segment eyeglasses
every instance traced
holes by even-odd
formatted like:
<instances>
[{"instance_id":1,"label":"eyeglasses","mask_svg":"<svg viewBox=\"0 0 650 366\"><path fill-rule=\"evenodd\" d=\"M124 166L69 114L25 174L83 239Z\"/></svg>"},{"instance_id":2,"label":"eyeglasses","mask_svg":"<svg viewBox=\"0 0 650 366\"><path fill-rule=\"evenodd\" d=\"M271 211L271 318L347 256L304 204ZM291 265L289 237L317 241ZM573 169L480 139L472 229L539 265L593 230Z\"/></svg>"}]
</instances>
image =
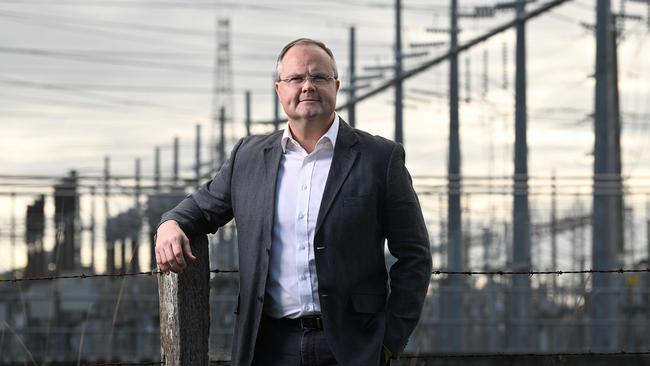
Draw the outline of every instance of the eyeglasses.
<instances>
[{"instance_id":1,"label":"eyeglasses","mask_svg":"<svg viewBox=\"0 0 650 366\"><path fill-rule=\"evenodd\" d=\"M323 86L329 83L330 80L335 80L336 78L332 76L322 75L304 76L300 76L292 76L288 78L284 79L279 79L279 82L284 82L291 86L297 87L303 85L305 81L309 79L311 83L317 86Z\"/></svg>"}]
</instances>

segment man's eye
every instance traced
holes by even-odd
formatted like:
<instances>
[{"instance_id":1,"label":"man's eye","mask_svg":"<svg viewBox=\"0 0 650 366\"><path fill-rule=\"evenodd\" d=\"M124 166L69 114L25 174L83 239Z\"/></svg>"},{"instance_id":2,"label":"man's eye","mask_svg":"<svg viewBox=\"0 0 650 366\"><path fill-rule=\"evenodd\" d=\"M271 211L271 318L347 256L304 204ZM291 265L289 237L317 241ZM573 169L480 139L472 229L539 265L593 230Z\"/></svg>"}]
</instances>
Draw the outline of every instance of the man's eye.
<instances>
[{"instance_id":1,"label":"man's eye","mask_svg":"<svg viewBox=\"0 0 650 366\"><path fill-rule=\"evenodd\" d=\"M296 77L298 76L289 78L289 83L296 84L302 84L304 82L304 78L302 77Z\"/></svg>"},{"instance_id":2,"label":"man's eye","mask_svg":"<svg viewBox=\"0 0 650 366\"><path fill-rule=\"evenodd\" d=\"M312 79L314 83L318 84L322 84L326 82L327 80L327 78L323 76L313 76Z\"/></svg>"}]
</instances>

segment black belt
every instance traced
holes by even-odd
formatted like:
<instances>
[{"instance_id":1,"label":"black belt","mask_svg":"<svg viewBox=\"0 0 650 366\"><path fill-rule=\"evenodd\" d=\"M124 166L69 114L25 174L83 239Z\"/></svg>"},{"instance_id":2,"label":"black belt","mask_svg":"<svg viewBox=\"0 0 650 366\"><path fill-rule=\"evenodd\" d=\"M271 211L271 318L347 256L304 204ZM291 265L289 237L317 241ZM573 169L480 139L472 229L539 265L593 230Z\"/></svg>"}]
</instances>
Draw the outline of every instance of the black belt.
<instances>
[{"instance_id":1,"label":"black belt","mask_svg":"<svg viewBox=\"0 0 650 366\"><path fill-rule=\"evenodd\" d=\"M289 318L281 318L279 319L267 317L271 321L280 323L284 325L292 327L296 327L308 330L323 330L323 323L321 315L311 315L309 316L305 316L298 318L293 319Z\"/></svg>"}]
</instances>

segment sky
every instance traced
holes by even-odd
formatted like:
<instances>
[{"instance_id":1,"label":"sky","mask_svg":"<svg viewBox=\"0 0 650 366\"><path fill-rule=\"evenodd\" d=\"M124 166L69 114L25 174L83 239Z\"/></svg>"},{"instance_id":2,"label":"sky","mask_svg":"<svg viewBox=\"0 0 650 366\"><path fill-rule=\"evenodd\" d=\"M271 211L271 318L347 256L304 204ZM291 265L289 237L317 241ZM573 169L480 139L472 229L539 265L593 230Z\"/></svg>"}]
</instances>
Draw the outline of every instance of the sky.
<instances>
[{"instance_id":1,"label":"sky","mask_svg":"<svg viewBox=\"0 0 650 366\"><path fill-rule=\"evenodd\" d=\"M357 74L375 74L363 68L392 64L395 17L392 0L307 1L135 0L3 0L0 4L0 176L0 244L7 245L10 211L17 212L19 233L26 204L32 202L38 189L50 193L51 188L29 187L6 179L8 175L61 177L73 168L85 176L101 176L104 156L110 156L112 174L133 175L135 158L141 158L143 176L152 176L154 147L161 147L163 175L170 176L173 136L180 137L182 174L191 177L196 124L202 125L204 144L214 132L211 121L215 75L216 19L229 19L234 116L227 130L228 147L244 134L244 91L251 91L253 121L266 121L273 117L273 72L277 54L284 44L300 36L323 40L335 53L343 87L348 84L348 41L350 25L357 29ZM587 190L592 170L595 36L588 26L595 23L594 0L574 0L527 23L528 124L529 166L530 176L584 177L566 190ZM515 33L511 29L459 56L462 106L460 110L462 170L467 176L507 176L513 173ZM623 129L623 173L648 191L650 176L650 66L648 4L625 2L627 14L640 16L640 20L626 20L619 46L619 72ZM424 188L428 183L416 177L445 175L448 144L448 63L444 62L405 82L404 139L409 170ZM418 51L410 43L448 41L448 34L427 32L427 28L448 28L448 1L403 0L402 41L406 52ZM359 104L357 108L357 128L389 138L393 138L393 90L389 90ZM460 19L461 43L513 18L514 14L506 10L489 19ZM431 50L427 56L405 60L405 70L445 52L449 44ZM460 11L466 13L494 2L459 0ZM488 207L481 199L472 201L479 214ZM113 213L129 206L127 201L113 203ZM268 133L268 126L253 125L253 133ZM485 54L487 54L487 92L483 87ZM26 192L11 200L9 192ZM618 12L622 3L613 0L613 8ZM204 145L203 158L209 157L209 146ZM504 208L509 206L509 198L500 199ZM561 204L569 208L574 202L567 199ZM346 93L339 93L339 102L345 102ZM544 2L538 1L528 6L533 9ZM643 195L633 202L643 205Z\"/></svg>"}]
</instances>

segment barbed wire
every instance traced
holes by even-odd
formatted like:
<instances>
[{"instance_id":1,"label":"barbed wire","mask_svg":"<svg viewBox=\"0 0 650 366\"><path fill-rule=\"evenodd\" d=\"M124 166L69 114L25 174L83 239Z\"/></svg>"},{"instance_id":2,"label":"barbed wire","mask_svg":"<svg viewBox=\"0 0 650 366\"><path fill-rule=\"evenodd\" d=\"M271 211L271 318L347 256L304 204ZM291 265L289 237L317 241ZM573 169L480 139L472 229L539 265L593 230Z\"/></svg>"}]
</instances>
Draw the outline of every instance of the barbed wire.
<instances>
[{"instance_id":1,"label":"barbed wire","mask_svg":"<svg viewBox=\"0 0 650 366\"><path fill-rule=\"evenodd\" d=\"M42 281L47 281L63 279L83 279L103 277L117 277L140 276L146 275L150 276L158 274L163 274L163 272L153 270L155 271L144 272L140 272L126 273L126 272L110 274L109 273L103 274L87 274L83 273L74 275L62 275L40 276L33 277L15 278L3 279L5 278L0 278L0 283L7 282L19 282Z\"/></svg>"},{"instance_id":2,"label":"barbed wire","mask_svg":"<svg viewBox=\"0 0 650 366\"><path fill-rule=\"evenodd\" d=\"M541 353L484 353L466 354L460 353L438 354L417 355L407 354L401 355L399 359L428 359L451 358L501 358L524 357L576 357L581 356L594 357L603 356L607 357L626 356L643 356L650 355L650 351L638 351L630 352L623 350L610 352L594 352L590 351L580 352Z\"/></svg>"},{"instance_id":3,"label":"barbed wire","mask_svg":"<svg viewBox=\"0 0 650 366\"><path fill-rule=\"evenodd\" d=\"M620 268L618 269L601 270L597 269L573 270L526 271L499 271L501 270L493 271L452 271L434 270L431 275L469 275L467 276L476 275L552 275L575 274L613 273L617 273L621 274L628 273L646 273L650 272L650 268L640 269L626 269Z\"/></svg>"},{"instance_id":4,"label":"barbed wire","mask_svg":"<svg viewBox=\"0 0 650 366\"><path fill-rule=\"evenodd\" d=\"M414 359L419 360L449 358L504 358L527 357L544 357L548 358L571 357L617 357L650 356L650 351L629 351L622 350L611 352L595 352L591 351L577 352L541 353L458 353L436 354L406 354L400 355L400 359ZM145 365L161 365L166 364L162 361L122 361L120 362L86 363L81 363L82 366L123 366L130 365L134 366ZM231 360L209 360L209 364L228 364L232 362Z\"/></svg>"},{"instance_id":5,"label":"barbed wire","mask_svg":"<svg viewBox=\"0 0 650 366\"><path fill-rule=\"evenodd\" d=\"M239 273L239 270L233 269L225 269L227 270L219 269L214 269L209 271L211 272L209 273L216 273L214 274L225 273Z\"/></svg>"},{"instance_id":6,"label":"barbed wire","mask_svg":"<svg viewBox=\"0 0 650 366\"><path fill-rule=\"evenodd\" d=\"M115 362L103 363L85 364L83 363L80 365L85 366L113 366L134 365L162 365L165 363L162 361L146 361L142 362Z\"/></svg>"},{"instance_id":7,"label":"barbed wire","mask_svg":"<svg viewBox=\"0 0 650 366\"><path fill-rule=\"evenodd\" d=\"M556 275L581 274L597 274L595 273L610 274L641 273L650 273L650 268L636 269L629 269L620 268L616 269L595 269L573 270L558 270L536 271L507 271L503 270L483 271L458 271L436 270L432 271L431 275L465 275L469 276L476 275L495 275L499 276L512 275ZM46 281L64 279L83 279L105 277L150 276L171 273L154 270L155 271L126 273L126 272L111 274L87 274L83 273L74 275L57 275L33 277L15 278L0 278L0 283L13 282L11 283L37 281ZM208 272L217 274L226 273L239 273L239 270L233 269L213 269Z\"/></svg>"},{"instance_id":8,"label":"barbed wire","mask_svg":"<svg viewBox=\"0 0 650 366\"><path fill-rule=\"evenodd\" d=\"M449 358L503 358L526 357L543 357L550 358L573 357L607 357L648 356L650 355L650 351L638 351L632 352L621 350L622 351L608 352L591 352L593 351L577 352L547 353L460 353L438 354L414 355L416 354L405 354L398 356L401 359L419 360ZM209 364L226 364L231 363L231 360L209 360Z\"/></svg>"}]
</instances>

